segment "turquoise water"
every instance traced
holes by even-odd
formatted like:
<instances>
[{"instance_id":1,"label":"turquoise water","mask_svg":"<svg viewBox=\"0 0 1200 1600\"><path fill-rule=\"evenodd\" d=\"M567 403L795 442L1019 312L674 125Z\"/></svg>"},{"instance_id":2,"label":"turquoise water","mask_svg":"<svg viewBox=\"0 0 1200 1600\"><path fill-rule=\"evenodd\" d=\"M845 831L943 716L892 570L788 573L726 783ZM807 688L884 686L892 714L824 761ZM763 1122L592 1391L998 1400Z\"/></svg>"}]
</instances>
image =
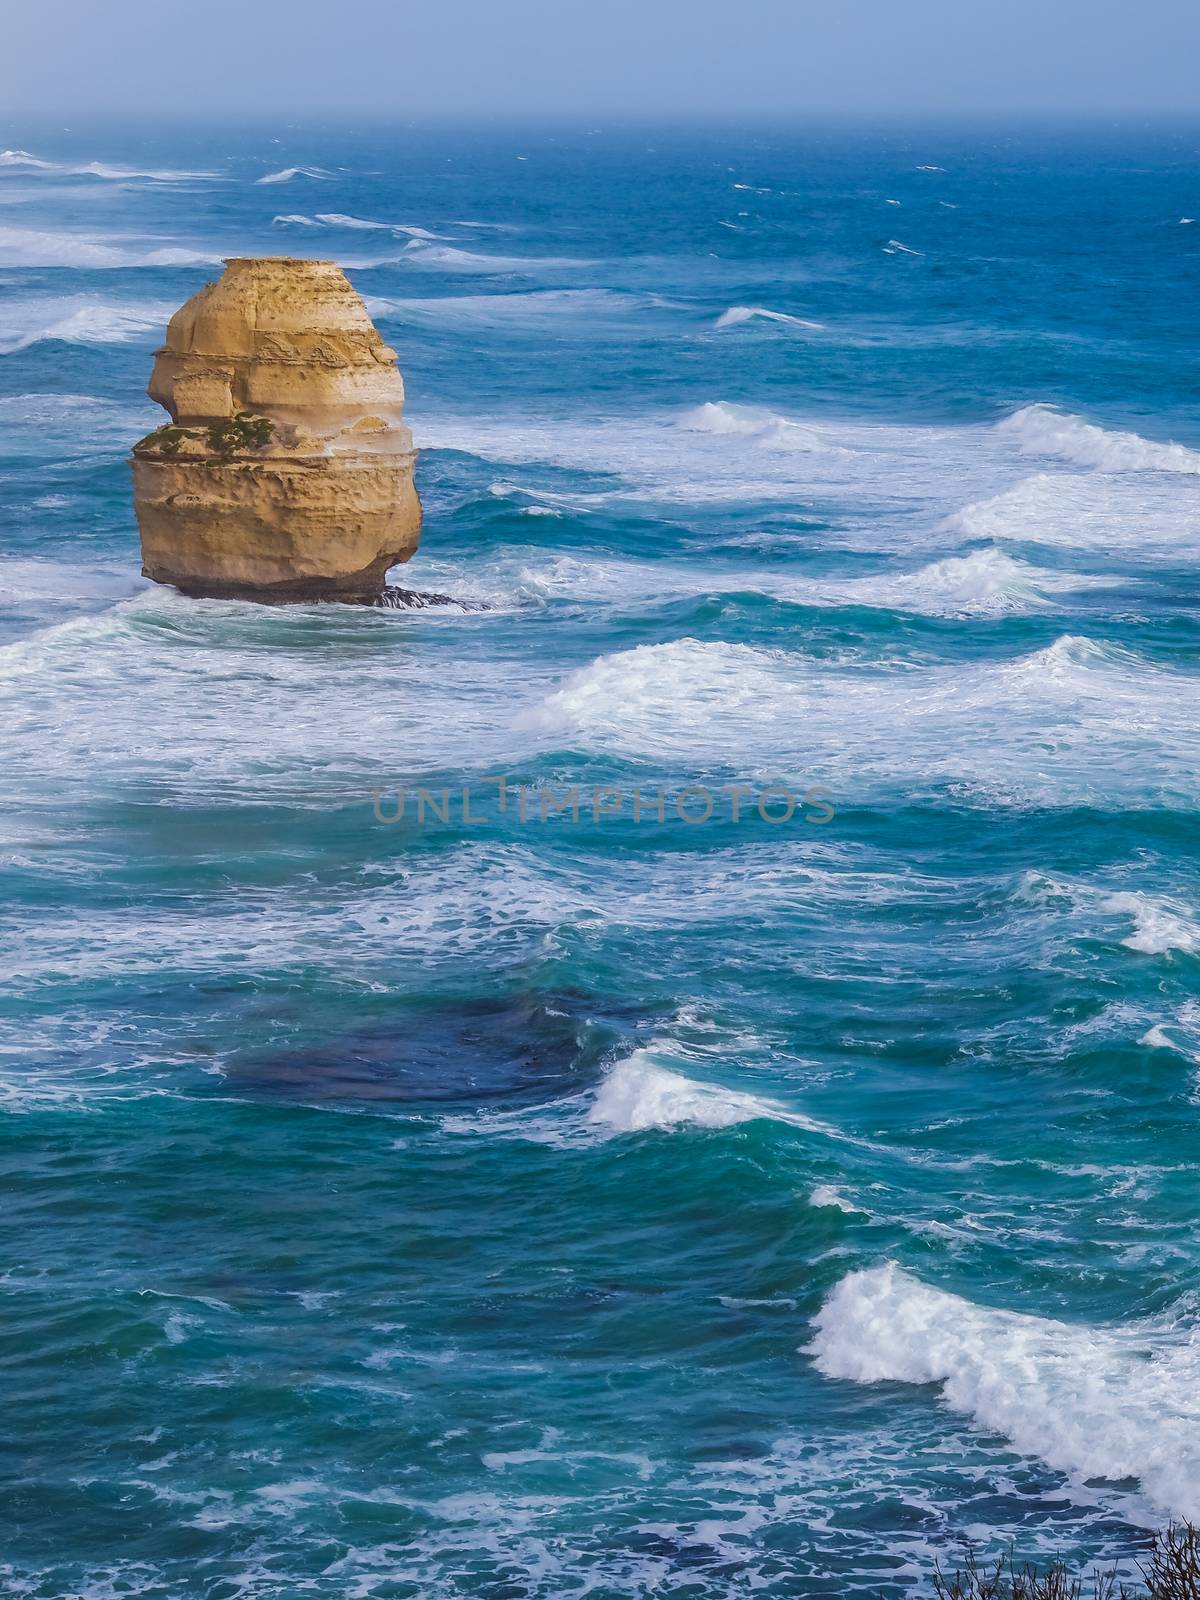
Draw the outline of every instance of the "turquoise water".
<instances>
[{"instance_id":1,"label":"turquoise water","mask_svg":"<svg viewBox=\"0 0 1200 1600\"><path fill-rule=\"evenodd\" d=\"M1200 1324L1196 1137L1200 1124L1200 700L1200 219L1200 138L1194 129L780 131L6 128L0 168L0 632L4 1363L2 1593L25 1596L379 1597L874 1596L918 1588L968 1542L1127 1560L1168 1515L1200 1514ZM489 607L397 613L188 601L139 579L127 447L158 419L143 390L166 316L232 253L337 257L401 356L428 520L420 553L396 579Z\"/></svg>"}]
</instances>

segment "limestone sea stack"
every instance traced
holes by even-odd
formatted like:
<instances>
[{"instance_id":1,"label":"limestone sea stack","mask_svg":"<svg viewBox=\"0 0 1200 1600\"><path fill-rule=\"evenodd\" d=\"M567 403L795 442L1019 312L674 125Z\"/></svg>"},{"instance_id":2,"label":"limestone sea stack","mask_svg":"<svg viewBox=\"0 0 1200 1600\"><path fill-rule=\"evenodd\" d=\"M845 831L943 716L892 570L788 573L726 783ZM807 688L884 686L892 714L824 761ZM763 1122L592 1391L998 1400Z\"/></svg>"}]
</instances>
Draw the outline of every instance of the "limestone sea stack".
<instances>
[{"instance_id":1,"label":"limestone sea stack","mask_svg":"<svg viewBox=\"0 0 1200 1600\"><path fill-rule=\"evenodd\" d=\"M229 259L221 278L200 290L171 318L165 344L157 353L148 392L173 419L133 446L133 479L145 575L194 596L280 601L378 601L389 566L410 559L418 544L422 512L414 484L415 449L402 417L404 390L395 356L373 324L362 300L333 261L268 258Z\"/></svg>"}]
</instances>

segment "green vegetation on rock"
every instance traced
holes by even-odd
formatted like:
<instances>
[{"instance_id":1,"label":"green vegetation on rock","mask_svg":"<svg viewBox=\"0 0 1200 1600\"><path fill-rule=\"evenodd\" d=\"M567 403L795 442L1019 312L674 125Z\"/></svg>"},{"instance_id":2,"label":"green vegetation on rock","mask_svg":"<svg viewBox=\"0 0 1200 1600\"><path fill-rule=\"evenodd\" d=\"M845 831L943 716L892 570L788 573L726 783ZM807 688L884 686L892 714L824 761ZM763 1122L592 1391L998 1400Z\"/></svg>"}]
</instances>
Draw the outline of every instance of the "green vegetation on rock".
<instances>
[{"instance_id":1,"label":"green vegetation on rock","mask_svg":"<svg viewBox=\"0 0 1200 1600\"><path fill-rule=\"evenodd\" d=\"M210 448L218 455L227 458L238 452L263 448L271 441L275 426L268 418L243 411L233 416L210 425L207 431L207 438Z\"/></svg>"}]
</instances>

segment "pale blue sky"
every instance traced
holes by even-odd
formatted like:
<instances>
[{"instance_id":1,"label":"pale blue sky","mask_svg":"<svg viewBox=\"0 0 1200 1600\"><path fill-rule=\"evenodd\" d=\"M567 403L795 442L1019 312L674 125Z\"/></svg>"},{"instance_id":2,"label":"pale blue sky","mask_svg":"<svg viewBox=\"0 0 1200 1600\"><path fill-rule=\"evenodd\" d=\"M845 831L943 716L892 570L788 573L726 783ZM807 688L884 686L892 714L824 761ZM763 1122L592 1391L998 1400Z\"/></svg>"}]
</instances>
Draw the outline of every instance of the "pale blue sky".
<instances>
[{"instance_id":1,"label":"pale blue sky","mask_svg":"<svg viewBox=\"0 0 1200 1600\"><path fill-rule=\"evenodd\" d=\"M172 0L0 0L0 117L6 111L224 110L239 114L336 111L453 116L562 113L652 116L682 112L719 115L895 112L1196 112L1200 107L1200 0L650 0L264 0L214 0L185 6Z\"/></svg>"}]
</instances>

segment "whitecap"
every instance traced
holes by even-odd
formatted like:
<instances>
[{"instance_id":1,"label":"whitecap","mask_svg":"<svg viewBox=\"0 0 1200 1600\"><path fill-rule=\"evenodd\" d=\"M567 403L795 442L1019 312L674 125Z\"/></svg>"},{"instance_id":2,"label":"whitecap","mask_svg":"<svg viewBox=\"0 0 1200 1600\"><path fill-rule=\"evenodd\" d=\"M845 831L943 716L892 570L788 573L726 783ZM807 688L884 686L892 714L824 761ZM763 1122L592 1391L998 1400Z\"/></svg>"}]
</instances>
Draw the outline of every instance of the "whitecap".
<instances>
[{"instance_id":1,"label":"whitecap","mask_svg":"<svg viewBox=\"0 0 1200 1600\"><path fill-rule=\"evenodd\" d=\"M867 604L943 616L999 615L1029 612L1056 602L1062 595L1108 586L1124 580L1047 570L1012 557L993 546L964 555L945 558L910 573L852 580L836 585L812 586L826 602ZM779 590L781 597L806 598L802 585Z\"/></svg>"},{"instance_id":2,"label":"whitecap","mask_svg":"<svg viewBox=\"0 0 1200 1600\"><path fill-rule=\"evenodd\" d=\"M1076 916L1076 932L1091 938L1099 937L1101 920L1117 917L1132 919L1132 930L1119 941L1124 948L1148 955L1165 955L1175 951L1187 954L1200 952L1200 924L1189 909L1174 899L1140 890L1118 890L1088 882L1050 876L1035 870L1025 871L1012 896L1019 903L1044 908L1048 914Z\"/></svg>"},{"instance_id":3,"label":"whitecap","mask_svg":"<svg viewBox=\"0 0 1200 1600\"><path fill-rule=\"evenodd\" d=\"M722 435L742 436L773 448L803 451L828 451L835 448L815 429L762 408L735 405L724 402L706 402L687 413L679 424L689 431Z\"/></svg>"},{"instance_id":4,"label":"whitecap","mask_svg":"<svg viewBox=\"0 0 1200 1600\"><path fill-rule=\"evenodd\" d=\"M912 248L895 239L890 239L884 249L884 253L893 254L903 254L915 256L923 256L924 252Z\"/></svg>"},{"instance_id":5,"label":"whitecap","mask_svg":"<svg viewBox=\"0 0 1200 1600\"><path fill-rule=\"evenodd\" d=\"M871 1383L884 1381L940 1385L943 1402L984 1428L1005 1435L1016 1449L1078 1479L1137 1479L1159 1514L1200 1517L1200 1337L1192 1326L1144 1322L1117 1327L1068 1323L1051 1318L983 1307L957 1295L929 1287L892 1263L847 1275L832 1291L814 1320L815 1337L808 1348L825 1377Z\"/></svg>"},{"instance_id":6,"label":"whitecap","mask_svg":"<svg viewBox=\"0 0 1200 1600\"><path fill-rule=\"evenodd\" d=\"M1168 473L1134 478L1100 473L1036 473L991 498L967 505L944 522L943 529L974 539L982 538L1097 551L1104 554L1119 550L1124 560L1163 560L1190 553L1195 543L1196 516L1193 486Z\"/></svg>"},{"instance_id":7,"label":"whitecap","mask_svg":"<svg viewBox=\"0 0 1200 1600\"><path fill-rule=\"evenodd\" d=\"M1177 1053L1184 1053L1183 1048L1167 1034L1165 1025L1155 1024L1139 1037L1138 1043L1149 1048L1168 1050Z\"/></svg>"},{"instance_id":8,"label":"whitecap","mask_svg":"<svg viewBox=\"0 0 1200 1600\"><path fill-rule=\"evenodd\" d=\"M415 225L376 221L338 213L321 213L314 216L302 214L277 214L272 220L275 226L312 229L331 228L353 231L382 232L394 237L405 236L419 240L432 241L446 237Z\"/></svg>"},{"instance_id":9,"label":"whitecap","mask_svg":"<svg viewBox=\"0 0 1200 1600\"><path fill-rule=\"evenodd\" d=\"M317 214L315 221L321 225L357 231L383 231L396 235L404 235L417 240L434 241L444 237L417 225L379 222L343 214Z\"/></svg>"},{"instance_id":10,"label":"whitecap","mask_svg":"<svg viewBox=\"0 0 1200 1600\"><path fill-rule=\"evenodd\" d=\"M656 607L677 597L743 593L761 594L783 602L825 607L858 606L904 610L924 615L963 617L1030 613L1053 604L1063 595L1111 585L1116 579L1043 569L1007 556L992 546L963 557L949 557L913 571L836 580L788 578L779 568L725 566L715 571L712 564L596 558L589 560L542 551L512 549L491 567L493 599L567 599ZM489 487L493 496L532 500L524 509L529 515L587 515L593 508L586 498L525 489L502 481Z\"/></svg>"},{"instance_id":11,"label":"whitecap","mask_svg":"<svg viewBox=\"0 0 1200 1600\"><path fill-rule=\"evenodd\" d=\"M835 662L793 651L687 638L608 654L579 669L517 722L559 748L607 750L658 762L694 764L698 742L708 763L737 766L750 773L790 773L799 788L816 783L862 799L900 781L908 794L952 784L955 791L996 805L1114 803L1179 805L1195 803L1199 749L1194 716L1194 678L1153 664L1129 650L1066 634L1044 649L1010 659L927 665Z\"/></svg>"},{"instance_id":12,"label":"whitecap","mask_svg":"<svg viewBox=\"0 0 1200 1600\"><path fill-rule=\"evenodd\" d=\"M94 344L126 343L164 328L176 307L170 302L109 302L80 297L58 297L8 303L0 314L0 354L11 354L41 342L55 341Z\"/></svg>"},{"instance_id":13,"label":"whitecap","mask_svg":"<svg viewBox=\"0 0 1200 1600\"><path fill-rule=\"evenodd\" d=\"M53 169L54 163L35 157L31 153L21 150L6 150L0 151L0 168L35 169Z\"/></svg>"},{"instance_id":14,"label":"whitecap","mask_svg":"<svg viewBox=\"0 0 1200 1600\"><path fill-rule=\"evenodd\" d=\"M401 257L373 262L365 261L356 264L363 267L390 264L395 259L411 265L436 267L458 272L533 274L546 269L580 268L593 265L583 258L538 258L493 256L459 249L448 245L431 243L421 238L415 238L410 241Z\"/></svg>"},{"instance_id":15,"label":"whitecap","mask_svg":"<svg viewBox=\"0 0 1200 1600\"><path fill-rule=\"evenodd\" d=\"M727 1128L752 1120L792 1120L784 1108L771 1101L721 1086L696 1081L660 1064L652 1048L635 1052L608 1070L587 1114L587 1125L621 1134L678 1127Z\"/></svg>"},{"instance_id":16,"label":"whitecap","mask_svg":"<svg viewBox=\"0 0 1200 1600\"><path fill-rule=\"evenodd\" d=\"M216 172L172 169L147 169L96 161L80 164L47 161L20 150L0 151L0 168L18 169L59 173L71 176L91 176L112 181L125 181L142 179L166 182L183 182L197 180L210 180L221 176Z\"/></svg>"},{"instance_id":17,"label":"whitecap","mask_svg":"<svg viewBox=\"0 0 1200 1600\"><path fill-rule=\"evenodd\" d=\"M331 179L334 175L321 167L297 166L283 169L263 176L255 180L256 185L271 185L289 182L297 178L320 180Z\"/></svg>"},{"instance_id":18,"label":"whitecap","mask_svg":"<svg viewBox=\"0 0 1200 1600\"><path fill-rule=\"evenodd\" d=\"M1124 891L1107 896L1101 907L1106 913L1130 915L1134 922L1134 930L1120 942L1127 948L1145 954L1166 954L1170 952L1193 953L1200 951L1200 925L1179 904L1136 891Z\"/></svg>"},{"instance_id":19,"label":"whitecap","mask_svg":"<svg viewBox=\"0 0 1200 1600\"><path fill-rule=\"evenodd\" d=\"M1200 474L1200 452L1172 442L1165 443L1149 440L1131 432L1110 430L1041 403L1024 407L996 425L1001 432L1014 436L1024 453L1059 456L1078 465L1113 473L1141 471Z\"/></svg>"},{"instance_id":20,"label":"whitecap","mask_svg":"<svg viewBox=\"0 0 1200 1600\"><path fill-rule=\"evenodd\" d=\"M65 233L0 226L0 267L49 267L103 269L134 267L211 265L220 263L221 257L212 254L174 247L132 249L126 241L109 238L97 238L75 233Z\"/></svg>"},{"instance_id":21,"label":"whitecap","mask_svg":"<svg viewBox=\"0 0 1200 1600\"><path fill-rule=\"evenodd\" d=\"M809 330L821 330L824 324L758 306L739 306L731 307L719 316L714 325L718 330L743 325L754 320L762 320L781 325L793 326Z\"/></svg>"}]
</instances>

